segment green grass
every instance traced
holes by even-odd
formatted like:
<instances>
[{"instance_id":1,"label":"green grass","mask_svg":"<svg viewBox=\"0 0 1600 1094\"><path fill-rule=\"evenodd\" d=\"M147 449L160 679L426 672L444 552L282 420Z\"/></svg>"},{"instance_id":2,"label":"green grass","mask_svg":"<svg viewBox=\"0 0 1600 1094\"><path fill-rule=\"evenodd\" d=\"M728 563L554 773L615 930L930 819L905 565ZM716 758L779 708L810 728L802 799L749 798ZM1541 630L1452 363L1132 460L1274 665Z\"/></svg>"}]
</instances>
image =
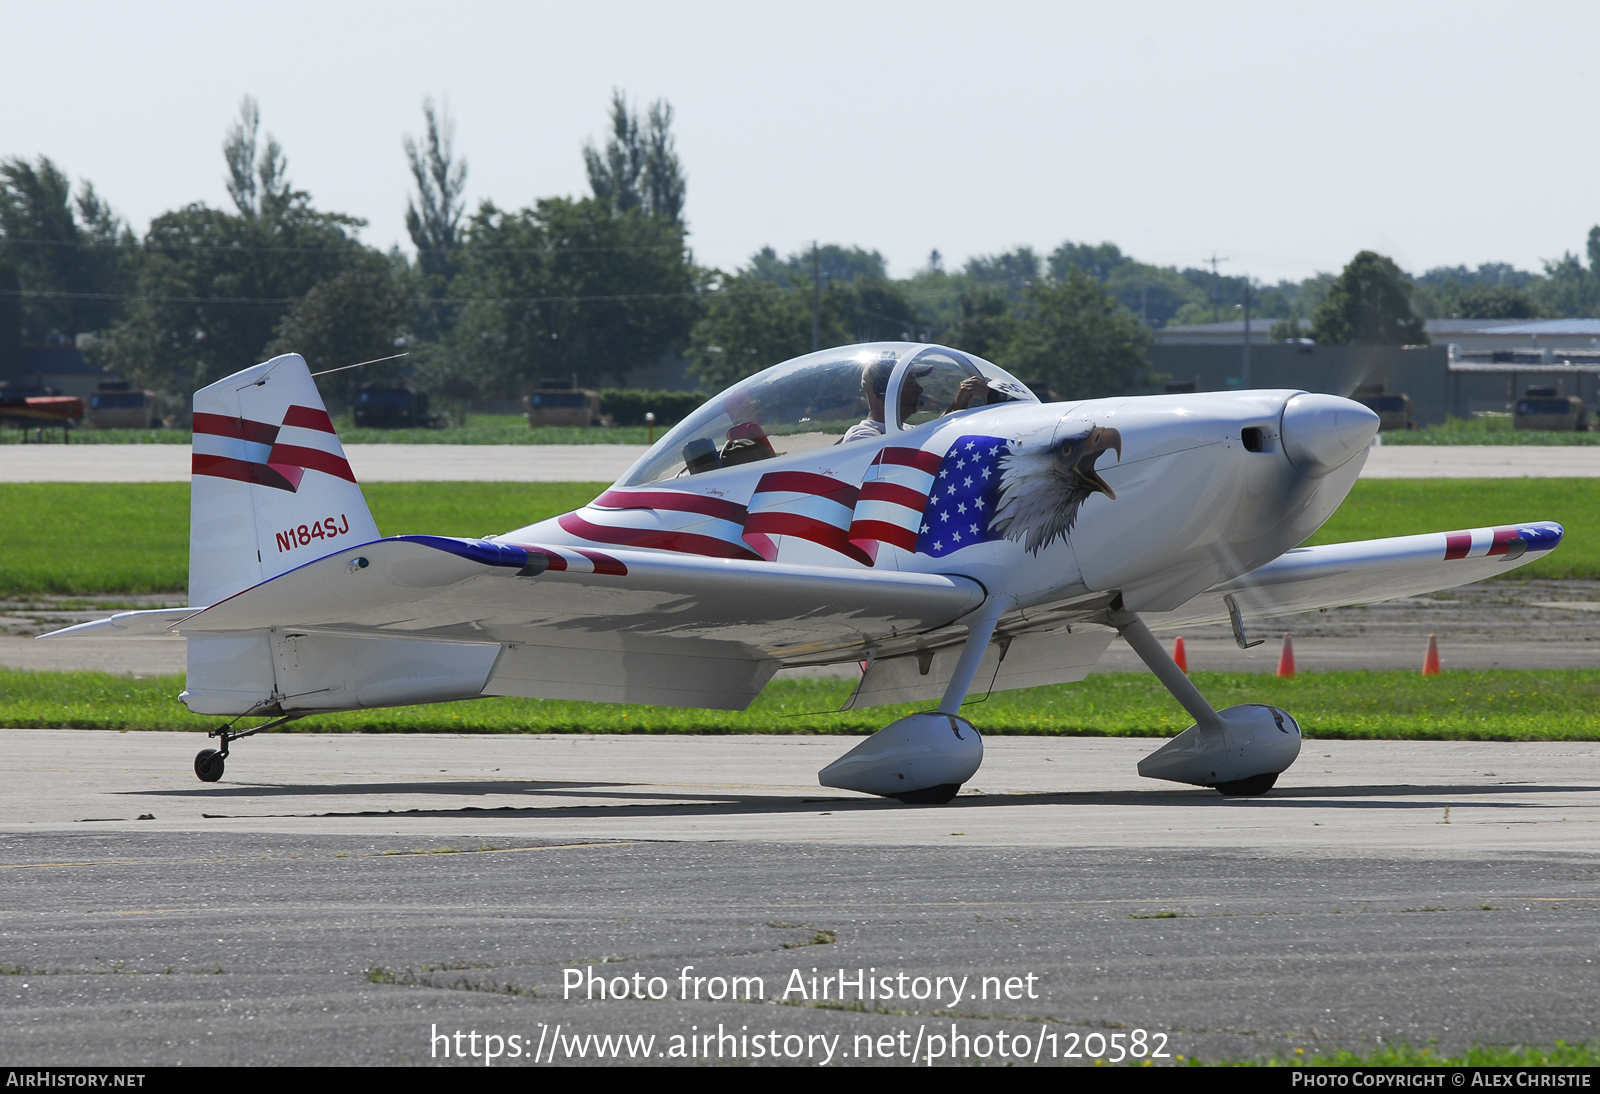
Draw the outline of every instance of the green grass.
<instances>
[{"instance_id":1,"label":"green grass","mask_svg":"<svg viewBox=\"0 0 1600 1094\"><path fill-rule=\"evenodd\" d=\"M189 491L187 483L21 483L0 485L0 584L0 595L13 597L30 594L89 595L182 592L187 586ZM379 529L385 535L420 533L472 536L503 532L583 506L605 487L600 483L374 483L362 487Z\"/></svg>"},{"instance_id":2,"label":"green grass","mask_svg":"<svg viewBox=\"0 0 1600 1094\"><path fill-rule=\"evenodd\" d=\"M91 595L182 592L187 582L188 486L182 483L126 484L23 484L0 485L0 597L30 594ZM1309 542L1324 543L1489 525L1527 519L1554 519L1564 524L1567 534L1562 546L1549 556L1513 572L1513 577L1600 578L1600 479L1497 479L1493 480L1362 480L1327 524ZM362 487L381 533L386 535L416 533L474 536L508 531L584 505L605 488L604 483L428 483L372 483Z\"/></svg>"},{"instance_id":3,"label":"green grass","mask_svg":"<svg viewBox=\"0 0 1600 1094\"><path fill-rule=\"evenodd\" d=\"M1600 444L1600 432L1577 433L1536 430L1515 430L1510 414L1501 414L1464 420L1452 418L1441 424L1419 429L1383 433L1383 445L1478 445L1563 446Z\"/></svg>"},{"instance_id":4,"label":"green grass","mask_svg":"<svg viewBox=\"0 0 1600 1094\"><path fill-rule=\"evenodd\" d=\"M1387 1046L1362 1052L1311 1050L1298 1050L1283 1058L1272 1058L1263 1062L1212 1062L1190 1059L1182 1061L1190 1066L1350 1067L1475 1067L1523 1068L1534 1067L1595 1067L1600 1064L1600 1050L1593 1045L1575 1045L1557 1040L1552 1046L1476 1046L1455 1055L1438 1055L1428 1048L1415 1048L1409 1045Z\"/></svg>"},{"instance_id":5,"label":"green grass","mask_svg":"<svg viewBox=\"0 0 1600 1094\"><path fill-rule=\"evenodd\" d=\"M1553 520L1563 524L1566 533L1561 546L1544 558L1511 572L1514 579L1539 578L1600 578L1600 479L1506 479L1370 479L1358 481L1342 506L1307 543L1318 544L1486 526L1526 520Z\"/></svg>"},{"instance_id":6,"label":"green grass","mask_svg":"<svg viewBox=\"0 0 1600 1094\"><path fill-rule=\"evenodd\" d=\"M1506 741L1600 739L1600 670L1528 671L1452 672L1426 679L1411 671L1308 673L1287 681L1263 674L1195 674L1196 683L1216 706L1266 702L1291 710L1311 738ZM832 714L851 693L848 681L776 681L747 712L734 712L505 698L314 716L290 725L301 732L363 732L804 734L869 733L927 703ZM1085 736L1172 736L1192 722L1153 676L1142 674L1093 675L1081 683L999 693L963 711L987 734ZM189 715L177 700L182 677L128 678L89 672L60 673L0 670L0 726L153 730L211 729L222 719Z\"/></svg>"},{"instance_id":7,"label":"green grass","mask_svg":"<svg viewBox=\"0 0 1600 1094\"><path fill-rule=\"evenodd\" d=\"M461 444L484 445L594 444L646 444L652 435L646 426L617 426L609 428L551 427L530 428L524 415L470 414L465 425L442 428L390 429L355 428L348 416L337 421L339 437L343 444ZM103 429L81 428L72 430L70 444L190 444L192 435L188 429ZM0 429L0 444L21 444L21 430ZM46 443L60 443L60 431L58 427L45 433ZM657 426L653 435L658 439L665 429Z\"/></svg>"}]
</instances>

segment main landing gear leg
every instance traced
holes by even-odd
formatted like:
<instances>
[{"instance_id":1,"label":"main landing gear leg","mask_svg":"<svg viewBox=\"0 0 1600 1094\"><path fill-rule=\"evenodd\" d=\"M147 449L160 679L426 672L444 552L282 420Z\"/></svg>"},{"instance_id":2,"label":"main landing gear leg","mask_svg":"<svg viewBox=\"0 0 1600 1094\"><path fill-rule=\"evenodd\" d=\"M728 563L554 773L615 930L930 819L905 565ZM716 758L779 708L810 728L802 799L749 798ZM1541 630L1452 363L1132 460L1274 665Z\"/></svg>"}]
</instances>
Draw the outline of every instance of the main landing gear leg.
<instances>
[{"instance_id":1,"label":"main landing gear leg","mask_svg":"<svg viewBox=\"0 0 1600 1094\"><path fill-rule=\"evenodd\" d=\"M1271 789L1277 778L1298 756L1301 740L1299 725L1286 712L1271 706L1243 705L1216 711L1174 662L1138 615L1121 609L1108 613L1108 620L1174 697L1195 719L1195 724L1138 764L1140 775L1210 787L1227 796L1259 796Z\"/></svg>"},{"instance_id":2,"label":"main landing gear leg","mask_svg":"<svg viewBox=\"0 0 1600 1094\"><path fill-rule=\"evenodd\" d=\"M277 727L303 716L296 714L283 716L247 730L236 732L230 730L231 722L207 734L209 738L221 738L221 749L202 749L195 757L194 772L202 782L217 782L222 777L232 741L251 736L257 733Z\"/></svg>"},{"instance_id":3,"label":"main landing gear leg","mask_svg":"<svg viewBox=\"0 0 1600 1094\"><path fill-rule=\"evenodd\" d=\"M982 763L983 741L971 723L959 715L959 709L968 692L1000 617L1010 602L997 599L969 623L968 636L937 711L909 715L890 724L818 773L821 785L895 798L905 804L933 805L949 803Z\"/></svg>"}]
</instances>

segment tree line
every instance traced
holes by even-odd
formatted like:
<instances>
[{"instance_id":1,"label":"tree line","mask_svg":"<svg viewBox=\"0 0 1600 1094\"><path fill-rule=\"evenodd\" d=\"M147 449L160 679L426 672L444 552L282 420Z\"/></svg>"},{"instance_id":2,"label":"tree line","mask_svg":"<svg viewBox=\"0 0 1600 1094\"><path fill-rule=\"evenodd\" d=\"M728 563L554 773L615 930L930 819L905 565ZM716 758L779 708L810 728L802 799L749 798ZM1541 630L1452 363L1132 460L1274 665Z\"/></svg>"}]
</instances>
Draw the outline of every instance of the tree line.
<instances>
[{"instance_id":1,"label":"tree line","mask_svg":"<svg viewBox=\"0 0 1600 1094\"><path fill-rule=\"evenodd\" d=\"M910 277L890 278L882 254L853 246L819 244L781 256L768 246L732 272L701 266L693 257L684 216L687 182L672 136L673 110L664 100L638 111L617 91L604 143L582 148L591 193L582 197L547 197L521 208L464 204L467 163L455 148L450 118L425 101L422 135L401 142L414 186L405 217L415 255L381 251L360 241L361 219L321 209L291 182L285 150L262 128L258 106L247 97L222 144L230 209L195 203L160 214L139 238L87 180L76 187L48 157L0 159L0 374L10 373L21 348L96 332L90 356L118 374L186 401L186 393L276 352L300 351L317 371L404 353L403 359L322 377L324 395L337 407L363 383L404 379L455 405L517 397L532 379L576 377L585 386L615 385L640 368L678 361L708 391L815 347L876 340L938 341L988 357L1038 388L1069 398L1135 390L1149 382L1147 351L1152 329L1253 316L1275 320L1275 337L1416 344L1426 317L1523 318L1600 315L1600 226L1589 233L1587 258L1566 254L1535 274L1502 264L1436 269L1412 278L1383 256L1363 251L1340 273L1266 285L1212 268L1159 266L1137 261L1113 244L1064 243L1046 255L1027 247L976 257L949 271L937 251Z\"/></svg>"}]
</instances>

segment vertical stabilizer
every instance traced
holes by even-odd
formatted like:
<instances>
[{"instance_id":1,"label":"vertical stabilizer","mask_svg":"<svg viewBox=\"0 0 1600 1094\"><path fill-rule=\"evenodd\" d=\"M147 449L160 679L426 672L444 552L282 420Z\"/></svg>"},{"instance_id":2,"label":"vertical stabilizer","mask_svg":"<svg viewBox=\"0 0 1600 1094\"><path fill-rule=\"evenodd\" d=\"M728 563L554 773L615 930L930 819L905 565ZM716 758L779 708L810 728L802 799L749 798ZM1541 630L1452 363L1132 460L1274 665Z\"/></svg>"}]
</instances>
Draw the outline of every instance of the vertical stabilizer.
<instances>
[{"instance_id":1,"label":"vertical stabilizer","mask_svg":"<svg viewBox=\"0 0 1600 1094\"><path fill-rule=\"evenodd\" d=\"M334 551L380 537L303 357L288 353L225 378L195 393L191 489L190 604L208 605Z\"/></svg>"}]
</instances>

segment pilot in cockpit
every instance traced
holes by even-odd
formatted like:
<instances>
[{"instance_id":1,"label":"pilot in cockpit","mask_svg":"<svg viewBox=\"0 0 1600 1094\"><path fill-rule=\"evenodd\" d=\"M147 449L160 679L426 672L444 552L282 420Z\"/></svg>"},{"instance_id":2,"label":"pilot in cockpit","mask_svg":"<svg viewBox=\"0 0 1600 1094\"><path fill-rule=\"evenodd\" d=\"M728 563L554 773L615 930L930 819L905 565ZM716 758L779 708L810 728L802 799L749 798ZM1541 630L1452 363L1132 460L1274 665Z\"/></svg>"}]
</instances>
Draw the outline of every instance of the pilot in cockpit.
<instances>
[{"instance_id":1,"label":"pilot in cockpit","mask_svg":"<svg viewBox=\"0 0 1600 1094\"><path fill-rule=\"evenodd\" d=\"M891 357L874 360L863 368L862 391L868 402L868 417L846 432L840 443L880 437L886 433L885 396L895 362ZM933 365L913 366L907 370L900 391L900 417L903 422L917 412L925 391L917 379L932 371ZM977 399L987 396L987 383L982 376L968 376L960 385L946 414L966 409Z\"/></svg>"}]
</instances>

